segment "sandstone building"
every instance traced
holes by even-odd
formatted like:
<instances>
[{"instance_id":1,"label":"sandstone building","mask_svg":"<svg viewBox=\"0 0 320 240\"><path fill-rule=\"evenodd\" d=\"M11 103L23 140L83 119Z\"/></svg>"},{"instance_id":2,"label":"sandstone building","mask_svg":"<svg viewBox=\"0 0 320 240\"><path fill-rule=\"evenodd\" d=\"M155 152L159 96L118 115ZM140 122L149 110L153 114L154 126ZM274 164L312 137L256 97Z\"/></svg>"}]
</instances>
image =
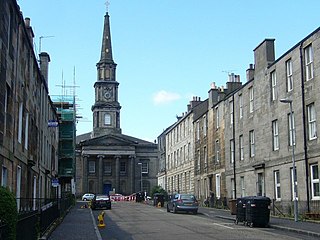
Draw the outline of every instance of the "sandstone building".
<instances>
[{"instance_id":1,"label":"sandstone building","mask_svg":"<svg viewBox=\"0 0 320 240\"><path fill-rule=\"evenodd\" d=\"M85 192L102 193L118 193L128 195L140 191L149 193L152 187L157 185L158 161L158 153L156 144L123 134L120 125L120 113L121 107L118 101L118 90L119 82L116 81L116 64L113 59L112 50L111 37L109 16L107 12L104 18L104 26L100 61L97 64L97 79L94 84L95 94L95 101L92 107L93 117L93 131L89 133L77 136L77 162L76 167L77 171L76 178L77 193L80 195Z\"/></svg>"}]
</instances>

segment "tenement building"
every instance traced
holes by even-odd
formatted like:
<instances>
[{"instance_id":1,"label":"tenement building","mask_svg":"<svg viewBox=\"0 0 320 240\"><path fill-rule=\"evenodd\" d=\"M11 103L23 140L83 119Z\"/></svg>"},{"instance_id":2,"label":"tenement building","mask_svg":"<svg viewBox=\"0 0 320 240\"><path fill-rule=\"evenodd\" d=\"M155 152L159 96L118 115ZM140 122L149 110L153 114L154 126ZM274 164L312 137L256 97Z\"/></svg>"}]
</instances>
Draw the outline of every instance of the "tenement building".
<instances>
[{"instance_id":1,"label":"tenement building","mask_svg":"<svg viewBox=\"0 0 320 240\"><path fill-rule=\"evenodd\" d=\"M34 34L28 17L24 19L16 1L2 0L0 4L1 13L0 18L0 136L0 185L9 188L16 196L18 210L25 211L39 207L37 199L55 198L56 189L52 187L51 183L58 173L58 129L54 127L48 127L48 121L58 122L58 117L53 104L48 94L48 65L50 58L47 53L41 53L38 60L33 48L33 40ZM40 59L40 67L37 63ZM24 201L27 199L32 201Z\"/></svg>"},{"instance_id":2,"label":"tenement building","mask_svg":"<svg viewBox=\"0 0 320 240\"><path fill-rule=\"evenodd\" d=\"M317 131L319 127L320 109L319 98L320 80L319 71L320 63L319 58L320 54L319 49L320 43L319 34L320 29L317 29L277 59L275 59L274 46L274 39L266 39L254 49L254 70L252 64L248 71L248 82L231 97L235 99L234 114L234 135L227 128L225 142L228 150L230 140L235 141L235 165L228 164L226 178L228 189L232 189L232 179L235 179L236 193L237 197L251 195L267 196L274 200L276 205L284 211L292 209L293 200L297 197L299 208L302 212L311 211L315 206L319 206L320 196L319 172L320 154L320 146ZM297 185L297 195L295 195L294 185ZM230 155L230 151L226 151L226 158Z\"/></svg>"},{"instance_id":3,"label":"tenement building","mask_svg":"<svg viewBox=\"0 0 320 240\"><path fill-rule=\"evenodd\" d=\"M197 115L192 112L194 134L189 135L189 139L184 139L181 143L179 125L185 118L181 119L168 130L166 141L166 158L167 190L174 191L183 189L185 172L190 172L190 182L188 186L195 186L188 191L194 193L202 200L210 194L227 200L245 196L266 196L271 198L277 209L284 213L293 213L293 201L297 200L300 213L315 211L320 201L320 182L319 178L320 146L318 135L320 112L319 96L320 86L320 27L276 59L275 54L274 39L266 39L254 49L254 64L250 64L246 73L247 77L246 82L242 84L237 76L232 76L227 85L227 90L213 86L209 91L208 108ZM189 142L192 149L194 168L179 164L184 161L184 145Z\"/></svg>"},{"instance_id":4,"label":"tenement building","mask_svg":"<svg viewBox=\"0 0 320 240\"><path fill-rule=\"evenodd\" d=\"M97 79L94 84L95 96L95 101L92 107L93 117L93 131L89 133L77 136L77 154L76 161L77 175L76 179L77 193L80 194L87 192L100 193L118 193L128 195L140 191L149 193L153 186L157 186L158 160L158 153L157 144L122 134L120 126L120 111L121 107L118 101L118 90L119 82L116 81L116 68L117 64L113 61L109 16L107 12L104 18L104 27L100 60L97 64Z\"/></svg>"}]
</instances>

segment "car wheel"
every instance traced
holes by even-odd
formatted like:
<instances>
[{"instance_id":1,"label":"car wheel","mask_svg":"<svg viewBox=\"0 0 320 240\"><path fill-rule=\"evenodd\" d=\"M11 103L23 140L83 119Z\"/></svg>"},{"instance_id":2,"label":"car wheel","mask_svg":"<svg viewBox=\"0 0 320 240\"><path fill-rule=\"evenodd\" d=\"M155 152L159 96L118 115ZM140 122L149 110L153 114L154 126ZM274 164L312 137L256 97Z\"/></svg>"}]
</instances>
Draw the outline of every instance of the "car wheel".
<instances>
[{"instance_id":1,"label":"car wheel","mask_svg":"<svg viewBox=\"0 0 320 240\"><path fill-rule=\"evenodd\" d=\"M196 210L192 212L194 213L192 214L197 215L198 211Z\"/></svg>"},{"instance_id":2,"label":"car wheel","mask_svg":"<svg viewBox=\"0 0 320 240\"><path fill-rule=\"evenodd\" d=\"M85 199L84 197L83 201L87 201L86 197Z\"/></svg>"}]
</instances>

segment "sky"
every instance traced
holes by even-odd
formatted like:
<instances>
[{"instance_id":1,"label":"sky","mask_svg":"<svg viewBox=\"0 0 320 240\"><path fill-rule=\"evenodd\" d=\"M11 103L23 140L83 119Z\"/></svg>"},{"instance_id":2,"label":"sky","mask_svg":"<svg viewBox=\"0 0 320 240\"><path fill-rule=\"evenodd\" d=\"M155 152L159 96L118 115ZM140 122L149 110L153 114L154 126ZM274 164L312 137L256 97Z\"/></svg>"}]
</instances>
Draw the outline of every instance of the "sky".
<instances>
[{"instance_id":1,"label":"sky","mask_svg":"<svg viewBox=\"0 0 320 240\"><path fill-rule=\"evenodd\" d=\"M37 56L40 51L49 53L51 60L49 67L49 92L51 96L65 94L76 94L77 114L82 117L77 124L77 135L90 132L93 128L91 107L94 103L94 84L97 79L97 70L96 65L100 59L104 18L106 11L110 14L111 35L113 58L117 66L116 79L119 83L119 102L121 106L121 133L153 142L168 127L177 121L176 117L187 111L187 106L195 95L203 100L207 98L211 83L215 82L216 86L226 86L229 72L240 75L241 82L246 83L246 70L253 61L253 51L265 38L275 38L276 59L320 26L320 0L270 0L266 1L258 0L140 0L109 0L108 8L105 0L18 0L24 18L29 16L35 36L34 45Z\"/></svg>"}]
</instances>

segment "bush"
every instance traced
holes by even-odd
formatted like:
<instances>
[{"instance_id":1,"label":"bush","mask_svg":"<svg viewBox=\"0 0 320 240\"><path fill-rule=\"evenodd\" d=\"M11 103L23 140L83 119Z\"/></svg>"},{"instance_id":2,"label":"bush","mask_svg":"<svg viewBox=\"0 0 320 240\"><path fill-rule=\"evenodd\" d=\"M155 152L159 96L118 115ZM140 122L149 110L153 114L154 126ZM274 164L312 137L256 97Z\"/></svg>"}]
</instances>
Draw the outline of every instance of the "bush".
<instances>
[{"instance_id":1,"label":"bush","mask_svg":"<svg viewBox=\"0 0 320 240\"><path fill-rule=\"evenodd\" d=\"M17 239L16 238L16 228L18 215L16 201L15 197L11 191L8 188L0 187L0 218L1 224L7 225L6 226L6 230L5 235L6 239L11 240Z\"/></svg>"},{"instance_id":2,"label":"bush","mask_svg":"<svg viewBox=\"0 0 320 240\"><path fill-rule=\"evenodd\" d=\"M167 190L165 190L160 186L156 186L152 188L151 193L151 195L152 199L155 193L160 193L164 195L164 196L166 200L168 195L166 191Z\"/></svg>"}]
</instances>

